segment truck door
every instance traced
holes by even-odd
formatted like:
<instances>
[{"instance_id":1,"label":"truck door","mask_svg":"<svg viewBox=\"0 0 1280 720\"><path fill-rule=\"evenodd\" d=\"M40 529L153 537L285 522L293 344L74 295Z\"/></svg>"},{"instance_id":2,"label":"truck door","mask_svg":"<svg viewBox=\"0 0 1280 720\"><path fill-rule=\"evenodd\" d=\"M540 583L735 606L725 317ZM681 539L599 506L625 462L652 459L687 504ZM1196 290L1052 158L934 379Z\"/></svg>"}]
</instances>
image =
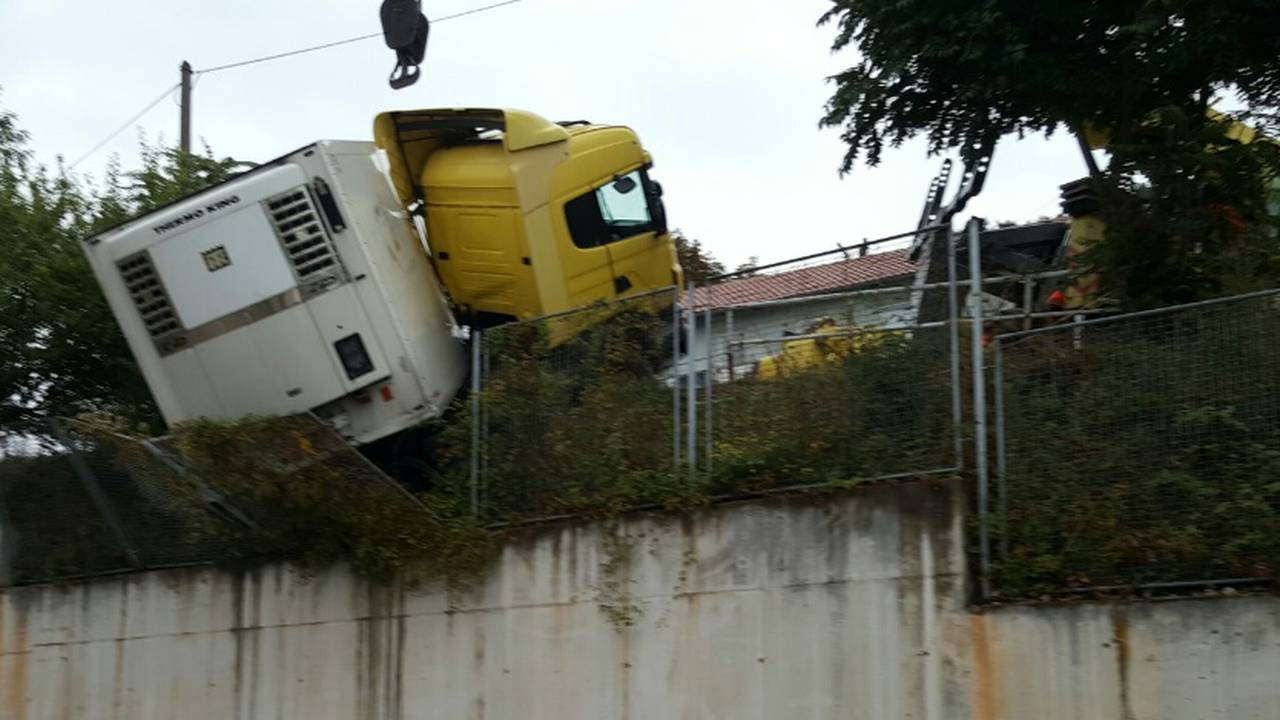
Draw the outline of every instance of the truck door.
<instances>
[{"instance_id":1,"label":"truck door","mask_svg":"<svg viewBox=\"0 0 1280 720\"><path fill-rule=\"evenodd\" d=\"M674 260L669 238L666 234L656 193L643 169L638 169L621 176L597 190L599 203L609 236L607 247L609 254L615 294L620 296L641 293L672 285L676 280L673 275Z\"/></svg>"},{"instance_id":2,"label":"truck door","mask_svg":"<svg viewBox=\"0 0 1280 720\"><path fill-rule=\"evenodd\" d=\"M564 214L573 248L568 252L563 254L562 267L568 302L568 307L583 307L602 300L607 300L615 296L613 270L608 248L610 233L602 211L598 190L591 190L565 202Z\"/></svg>"}]
</instances>

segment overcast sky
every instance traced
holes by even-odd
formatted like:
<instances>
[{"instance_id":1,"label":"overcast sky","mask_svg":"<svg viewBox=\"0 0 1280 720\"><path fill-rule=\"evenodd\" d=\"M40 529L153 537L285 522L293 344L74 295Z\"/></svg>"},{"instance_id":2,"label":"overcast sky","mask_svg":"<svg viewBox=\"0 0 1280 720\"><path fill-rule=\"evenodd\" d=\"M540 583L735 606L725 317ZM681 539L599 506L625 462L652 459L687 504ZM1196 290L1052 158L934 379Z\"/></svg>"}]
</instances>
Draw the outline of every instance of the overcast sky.
<instances>
[{"instance_id":1,"label":"overcast sky","mask_svg":"<svg viewBox=\"0 0 1280 720\"><path fill-rule=\"evenodd\" d=\"M913 228L928 184L942 159L927 157L921 142L886 152L879 168L860 167L842 180L836 172L844 149L835 131L816 128L830 90L824 78L852 62L851 54L833 56L828 49L834 30L815 26L828 0L525 0L516 4L434 25L422 80L409 90L391 91L385 82L394 58L378 39L200 77L194 94L194 133L220 154L260 162L317 139L369 139L373 116L382 110L448 106L520 107L556 120L584 119L632 126L655 158L655 175L665 186L670 220L732 266L755 256L766 262ZM77 159L176 80L181 59L203 68L378 31L378 0L111 0L0 0L0 104L18 114L42 160ZM1028 219L1057 213L1057 185L1085 174L1070 138L1060 137L1002 142L985 193L970 209L993 220ZM175 98L167 99L78 169L98 175L113 152L129 167L135 162L139 130L175 142L179 118ZM439 17L494 2L490 0L424 0L426 14Z\"/></svg>"}]
</instances>

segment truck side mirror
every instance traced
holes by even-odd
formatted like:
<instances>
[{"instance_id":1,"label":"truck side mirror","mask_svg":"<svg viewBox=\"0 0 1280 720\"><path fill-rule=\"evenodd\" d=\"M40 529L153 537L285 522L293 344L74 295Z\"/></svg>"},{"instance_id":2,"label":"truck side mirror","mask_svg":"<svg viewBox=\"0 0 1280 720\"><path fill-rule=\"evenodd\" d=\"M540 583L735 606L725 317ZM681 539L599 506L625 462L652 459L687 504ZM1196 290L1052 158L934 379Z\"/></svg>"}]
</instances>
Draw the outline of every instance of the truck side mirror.
<instances>
[{"instance_id":1,"label":"truck side mirror","mask_svg":"<svg viewBox=\"0 0 1280 720\"><path fill-rule=\"evenodd\" d=\"M649 192L650 196L649 201L651 220L655 233L659 235L668 233L666 210L662 200L662 190L660 185L654 182L652 187Z\"/></svg>"}]
</instances>

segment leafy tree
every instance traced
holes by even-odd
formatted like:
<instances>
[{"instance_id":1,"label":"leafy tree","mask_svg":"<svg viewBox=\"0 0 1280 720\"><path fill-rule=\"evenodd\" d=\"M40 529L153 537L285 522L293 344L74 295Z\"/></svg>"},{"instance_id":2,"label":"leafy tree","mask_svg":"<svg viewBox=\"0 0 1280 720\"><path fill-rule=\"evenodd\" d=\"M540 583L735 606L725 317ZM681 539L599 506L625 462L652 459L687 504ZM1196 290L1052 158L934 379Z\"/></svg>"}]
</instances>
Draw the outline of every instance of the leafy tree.
<instances>
[{"instance_id":1,"label":"leafy tree","mask_svg":"<svg viewBox=\"0 0 1280 720\"><path fill-rule=\"evenodd\" d=\"M705 250L700 241L690 238L677 228L672 233L672 237L675 244L677 255L687 281L701 283L709 278L725 272L725 267Z\"/></svg>"},{"instance_id":2,"label":"leafy tree","mask_svg":"<svg viewBox=\"0 0 1280 720\"><path fill-rule=\"evenodd\" d=\"M1273 125L1280 97L1280 3L1251 0L1066 0L949 0L836 0L821 20L837 27L833 50L857 47L858 63L831 78L836 87L820 124L840 128L848 147L841 170L847 173L859 159L878 164L884 148L924 135L932 152L958 150L967 161L977 158L990 143L1005 135L1050 134L1064 128L1084 138L1087 128L1106 129L1114 161L1095 180L1110 229L1103 250L1092 256L1107 291L1128 304L1177 301L1274 278L1272 261L1237 263L1239 257L1275 256L1264 195L1268 183L1280 173L1273 149L1264 143L1242 146L1228 138L1229 124L1207 114L1216 97L1231 92L1246 104L1245 118L1262 127ZM1163 280L1133 286L1128 284L1154 269Z\"/></svg>"},{"instance_id":3,"label":"leafy tree","mask_svg":"<svg viewBox=\"0 0 1280 720\"><path fill-rule=\"evenodd\" d=\"M113 413L140 423L158 425L158 415L145 384L82 253L80 242L95 232L231 176L240 166L233 159L217 159L207 150L202 156L143 144L143 162L140 170L124 173L113 163L99 189L88 187L60 166L54 174L33 160L26 135L11 112L0 110L0 426L3 433L22 434L37 428L41 417L96 411Z\"/></svg>"},{"instance_id":4,"label":"leafy tree","mask_svg":"<svg viewBox=\"0 0 1280 720\"><path fill-rule=\"evenodd\" d=\"M1087 123L1115 129L1117 143L1126 141L1156 109L1171 106L1205 110L1216 93L1234 88L1252 108L1276 108L1280 95L1280 4L1253 0L1067 0L1061 3L1044 0L837 0L820 21L838 27L833 50L857 46L859 63L833 77L836 87L822 122L825 126L842 127L849 149L843 169L847 171L863 152L872 165L879 161L883 147L923 133L934 151L957 149L971 156L976 144L1011 133L1050 133L1063 125L1075 131Z\"/></svg>"},{"instance_id":5,"label":"leafy tree","mask_svg":"<svg viewBox=\"0 0 1280 720\"><path fill-rule=\"evenodd\" d=\"M1188 117L1178 107L1159 111L1127 144L1113 146L1108 171L1095 181L1107 229L1104 241L1094 244L1082 258L1086 266L1099 273L1100 284L1112 299L1134 308L1161 306L1273 287L1280 281L1280 223L1270 204L1275 198L1275 179L1280 176L1280 146L1269 142L1241 144L1228 137L1229 123Z\"/></svg>"}]
</instances>

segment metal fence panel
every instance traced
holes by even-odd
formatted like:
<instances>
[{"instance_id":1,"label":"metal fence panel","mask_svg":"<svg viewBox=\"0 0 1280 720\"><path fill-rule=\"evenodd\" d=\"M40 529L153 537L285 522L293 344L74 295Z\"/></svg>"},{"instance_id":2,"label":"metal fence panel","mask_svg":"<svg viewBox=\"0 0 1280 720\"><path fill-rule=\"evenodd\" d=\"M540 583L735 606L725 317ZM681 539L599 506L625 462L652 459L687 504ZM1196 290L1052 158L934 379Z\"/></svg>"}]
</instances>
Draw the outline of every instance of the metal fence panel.
<instances>
[{"instance_id":1,"label":"metal fence panel","mask_svg":"<svg viewBox=\"0 0 1280 720\"><path fill-rule=\"evenodd\" d=\"M690 362L700 369L706 456L703 466L716 493L956 471L960 463L956 448L954 347L947 318L921 324L920 309L925 292L938 293L954 317L956 310L947 300L947 286L923 289L919 269L908 253L908 236L724 277L698 291L692 305L705 319L705 330Z\"/></svg>"},{"instance_id":2,"label":"metal fence panel","mask_svg":"<svg viewBox=\"0 0 1280 720\"><path fill-rule=\"evenodd\" d=\"M655 496L654 490L677 481L677 462L673 439L681 429L676 420L674 379L665 375L679 342L671 314L678 311L675 288L541 319L509 324L482 332L480 401L473 406L479 414L476 482L480 516L490 522L538 518L582 510L642 504Z\"/></svg>"},{"instance_id":3,"label":"metal fence panel","mask_svg":"<svg viewBox=\"0 0 1280 720\"><path fill-rule=\"evenodd\" d=\"M713 359L716 381L710 407L714 408L710 462L711 476L718 489L726 491L929 473L954 468L950 354L947 328L919 328L904 323L862 324L831 316L829 300L787 305L787 322L797 328L792 336L775 330L749 335L735 327L734 338L715 336L713 346L725 347L724 360ZM735 318L750 312L735 309Z\"/></svg>"},{"instance_id":4,"label":"metal fence panel","mask_svg":"<svg viewBox=\"0 0 1280 720\"><path fill-rule=\"evenodd\" d=\"M7 457L0 464L0 491L14 543L8 552L10 582L18 583L44 581L152 567L167 567L206 562L222 558L224 549L212 531L218 519L210 514L194 490L139 442L71 422L55 421L45 449L24 457Z\"/></svg>"},{"instance_id":5,"label":"metal fence panel","mask_svg":"<svg viewBox=\"0 0 1280 720\"><path fill-rule=\"evenodd\" d=\"M315 556L322 543L358 546L361 542L394 544L407 521L421 526L434 519L420 501L347 443L329 424L309 415L264 421L247 432L231 426L220 428L215 442L191 442L187 435L149 440L134 439L95 424L72 420L57 421L43 443L30 442L23 456L9 456L0 461L0 502L4 505L5 583L25 584L143 569L285 557L300 559ZM385 531L386 538L371 538L326 526L350 510L361 515L361 521Z\"/></svg>"},{"instance_id":6,"label":"metal fence panel","mask_svg":"<svg viewBox=\"0 0 1280 720\"><path fill-rule=\"evenodd\" d=\"M470 478L476 511L484 522L499 523L551 517L587 510L633 507L693 492L705 497L882 478L959 471L957 346L947 318L922 325L918 321L922 293L917 266L909 259L904 235L892 246L853 248L720 278L717 282L484 330L472 358L480 380L473 386ZM947 297L946 282L927 290Z\"/></svg>"},{"instance_id":7,"label":"metal fence panel","mask_svg":"<svg viewBox=\"0 0 1280 720\"><path fill-rule=\"evenodd\" d=\"M991 575L997 594L1016 595L1063 589L1275 577L1280 564L1280 290L1003 336L995 341L997 402L996 439L998 498L991 520L1000 548Z\"/></svg>"}]
</instances>

